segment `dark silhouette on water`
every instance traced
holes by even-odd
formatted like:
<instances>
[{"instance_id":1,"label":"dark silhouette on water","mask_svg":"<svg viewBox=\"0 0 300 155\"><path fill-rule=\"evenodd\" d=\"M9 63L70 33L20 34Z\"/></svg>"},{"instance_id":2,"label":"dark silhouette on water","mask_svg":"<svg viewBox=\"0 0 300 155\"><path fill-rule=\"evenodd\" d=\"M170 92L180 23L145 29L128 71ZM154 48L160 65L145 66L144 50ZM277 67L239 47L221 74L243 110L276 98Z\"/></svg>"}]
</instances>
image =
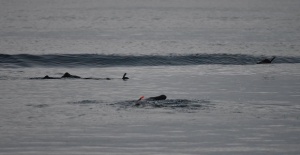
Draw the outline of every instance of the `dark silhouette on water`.
<instances>
[{"instance_id":1,"label":"dark silhouette on water","mask_svg":"<svg viewBox=\"0 0 300 155\"><path fill-rule=\"evenodd\" d=\"M258 64L268 64L272 63L272 61L277 57L274 56L271 60L267 59L265 59L257 63Z\"/></svg>"},{"instance_id":2,"label":"dark silhouette on water","mask_svg":"<svg viewBox=\"0 0 300 155\"><path fill-rule=\"evenodd\" d=\"M121 78L124 80L128 80L130 78L126 77L127 73L124 73L123 77Z\"/></svg>"},{"instance_id":3,"label":"dark silhouette on water","mask_svg":"<svg viewBox=\"0 0 300 155\"><path fill-rule=\"evenodd\" d=\"M41 79L59 79L61 78L55 77L51 77L47 75Z\"/></svg>"},{"instance_id":4,"label":"dark silhouette on water","mask_svg":"<svg viewBox=\"0 0 300 155\"><path fill-rule=\"evenodd\" d=\"M70 78L81 78L81 77L74 75L72 75L67 72L61 77L51 77L47 75L44 77L40 79L57 79Z\"/></svg>"},{"instance_id":5,"label":"dark silhouette on water","mask_svg":"<svg viewBox=\"0 0 300 155\"><path fill-rule=\"evenodd\" d=\"M82 78L80 76L72 75L67 72L60 78Z\"/></svg>"},{"instance_id":6,"label":"dark silhouette on water","mask_svg":"<svg viewBox=\"0 0 300 155\"><path fill-rule=\"evenodd\" d=\"M34 77L29 79L85 79L89 80L87 79L94 80L105 80L120 79L118 78L96 78L90 77L86 78L82 78L79 76L75 75L71 75L71 74L67 72L61 77L51 77L47 75L43 77ZM126 73L125 72L122 78L123 80L127 80L130 78L126 77Z\"/></svg>"},{"instance_id":7,"label":"dark silhouette on water","mask_svg":"<svg viewBox=\"0 0 300 155\"><path fill-rule=\"evenodd\" d=\"M145 100L166 100L167 96L165 95L159 95L161 96L150 97Z\"/></svg>"},{"instance_id":8,"label":"dark silhouette on water","mask_svg":"<svg viewBox=\"0 0 300 155\"><path fill-rule=\"evenodd\" d=\"M167 96L165 95L158 95L160 96L150 97L144 100L149 101L155 101L162 100L166 100ZM141 105L141 102L144 98L144 96L142 96L136 101L135 105L137 106Z\"/></svg>"}]
</instances>

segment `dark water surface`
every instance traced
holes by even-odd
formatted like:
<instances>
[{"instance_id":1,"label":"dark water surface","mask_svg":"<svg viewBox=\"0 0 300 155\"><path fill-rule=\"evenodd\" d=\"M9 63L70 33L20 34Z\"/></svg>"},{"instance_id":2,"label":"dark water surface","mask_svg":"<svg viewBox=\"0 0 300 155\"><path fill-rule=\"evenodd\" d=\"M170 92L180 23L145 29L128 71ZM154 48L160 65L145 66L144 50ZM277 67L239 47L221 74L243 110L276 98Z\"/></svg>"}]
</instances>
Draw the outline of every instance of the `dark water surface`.
<instances>
[{"instance_id":1,"label":"dark water surface","mask_svg":"<svg viewBox=\"0 0 300 155\"><path fill-rule=\"evenodd\" d=\"M176 54L170 55L114 55L88 54L77 54L43 55L32 55L24 54L14 55L0 54L0 67L4 68L25 67L70 67L74 68L79 67L109 67L116 66L114 67L123 66L171 66L194 65L211 65L215 64L228 65L253 65L262 60L267 58L269 60L273 57L260 56L256 56L237 54L200 54L180 55ZM274 63L300 63L300 57L292 56L277 56L273 62Z\"/></svg>"}]
</instances>

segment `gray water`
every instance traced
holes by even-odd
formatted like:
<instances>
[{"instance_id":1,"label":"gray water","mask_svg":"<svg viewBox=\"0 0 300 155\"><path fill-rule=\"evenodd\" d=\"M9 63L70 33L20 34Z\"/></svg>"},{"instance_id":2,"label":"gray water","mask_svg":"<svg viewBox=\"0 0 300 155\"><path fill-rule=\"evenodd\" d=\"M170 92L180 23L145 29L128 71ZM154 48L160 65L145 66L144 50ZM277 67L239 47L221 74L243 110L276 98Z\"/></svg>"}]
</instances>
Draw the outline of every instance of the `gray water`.
<instances>
[{"instance_id":1,"label":"gray water","mask_svg":"<svg viewBox=\"0 0 300 155\"><path fill-rule=\"evenodd\" d=\"M153 0L149 1L141 0L88 0L83 2L78 0L68 1L30 0L21 1L14 0L10 1L1 1L0 35L1 33L0 46L1 53L15 54L17 53L38 54L61 53L78 53L135 54L202 53L234 53L266 55L299 55L299 2L295 0L282 1L278 0L209 0Z\"/></svg>"},{"instance_id":2,"label":"gray water","mask_svg":"<svg viewBox=\"0 0 300 155\"><path fill-rule=\"evenodd\" d=\"M174 66L162 65L158 66L72 67L32 67L0 68L0 154L112 154L250 154L289 154L294 155L299 154L300 111L300 67L298 63L276 63L276 58L273 64L259 65L226 65L218 64ZM294 0L281 1L277 0L186 0L153 0L149 1L141 0L80 1L75 0L57 1L37 0L11 1L0 1L0 53L13 55L18 54L40 55L45 54L97 54L154 55L211 53L242 54L260 56L264 58L274 56L299 56L299 29L300 1ZM113 78L109 80L75 79L29 79L48 75L59 78L65 71L82 77ZM167 101L145 102L140 106L135 106L136 100L141 96L149 97L162 94L167 95ZM125 71L130 79L124 82L121 78Z\"/></svg>"}]
</instances>

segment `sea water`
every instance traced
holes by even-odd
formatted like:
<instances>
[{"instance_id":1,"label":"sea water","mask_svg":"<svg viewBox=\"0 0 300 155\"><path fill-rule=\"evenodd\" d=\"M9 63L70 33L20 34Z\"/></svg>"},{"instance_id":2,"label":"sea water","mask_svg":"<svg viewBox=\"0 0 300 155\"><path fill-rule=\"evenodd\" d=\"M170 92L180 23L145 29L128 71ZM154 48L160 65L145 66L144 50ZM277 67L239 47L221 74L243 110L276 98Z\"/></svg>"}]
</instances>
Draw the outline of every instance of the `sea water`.
<instances>
[{"instance_id":1,"label":"sea water","mask_svg":"<svg viewBox=\"0 0 300 155\"><path fill-rule=\"evenodd\" d=\"M299 109L300 92L299 13L299 1L293 0L282 1L278 0L186 0L157 0L147 1L143 0L71 1L23 0L25 1L1 1L0 37L0 154L161 154L299 154ZM142 101L137 106L137 100L142 96L149 97L165 94L168 99L161 101ZM82 77L78 79L59 79L65 72ZM271 59L274 55L276 59L270 64L255 64L265 58ZM123 73L127 73L128 80L121 80ZM42 79L46 74L57 79Z\"/></svg>"}]
</instances>

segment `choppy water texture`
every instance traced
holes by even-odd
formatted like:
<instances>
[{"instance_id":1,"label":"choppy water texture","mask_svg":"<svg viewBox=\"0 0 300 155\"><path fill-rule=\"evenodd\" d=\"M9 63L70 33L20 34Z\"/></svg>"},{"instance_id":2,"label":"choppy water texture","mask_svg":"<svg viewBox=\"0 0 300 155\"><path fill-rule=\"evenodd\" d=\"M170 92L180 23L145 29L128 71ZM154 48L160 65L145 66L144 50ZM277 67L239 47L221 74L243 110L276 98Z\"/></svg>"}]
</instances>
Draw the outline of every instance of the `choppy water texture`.
<instances>
[{"instance_id":1,"label":"choppy water texture","mask_svg":"<svg viewBox=\"0 0 300 155\"><path fill-rule=\"evenodd\" d=\"M149 110L153 109L157 109L162 108L160 109L174 110L174 112L188 112L186 113L195 112L200 112L203 110L210 110L214 109L214 104L211 104L209 100L198 100L178 99L168 99L166 100L160 100L156 101L144 100L138 102L137 100L133 100L119 101L115 103L108 103L108 104L104 101L91 100L87 100L68 102L68 103L72 105L89 106L97 104L100 104L117 108L118 110L139 109L149 109ZM42 108L43 107L47 107L47 105L36 105L33 107L38 107ZM31 106L33 105L29 105L27 106Z\"/></svg>"},{"instance_id":2,"label":"choppy water texture","mask_svg":"<svg viewBox=\"0 0 300 155\"><path fill-rule=\"evenodd\" d=\"M198 112L202 110L208 110L209 108L213 108L213 105L209 105L210 101L204 100L196 100L178 99L166 99L168 100L152 101L142 101L137 104L137 101L135 100L118 102L110 105L117 106L119 106L120 109L135 108L145 108L149 109L154 108L159 108L170 109L178 111L187 112Z\"/></svg>"}]
</instances>

